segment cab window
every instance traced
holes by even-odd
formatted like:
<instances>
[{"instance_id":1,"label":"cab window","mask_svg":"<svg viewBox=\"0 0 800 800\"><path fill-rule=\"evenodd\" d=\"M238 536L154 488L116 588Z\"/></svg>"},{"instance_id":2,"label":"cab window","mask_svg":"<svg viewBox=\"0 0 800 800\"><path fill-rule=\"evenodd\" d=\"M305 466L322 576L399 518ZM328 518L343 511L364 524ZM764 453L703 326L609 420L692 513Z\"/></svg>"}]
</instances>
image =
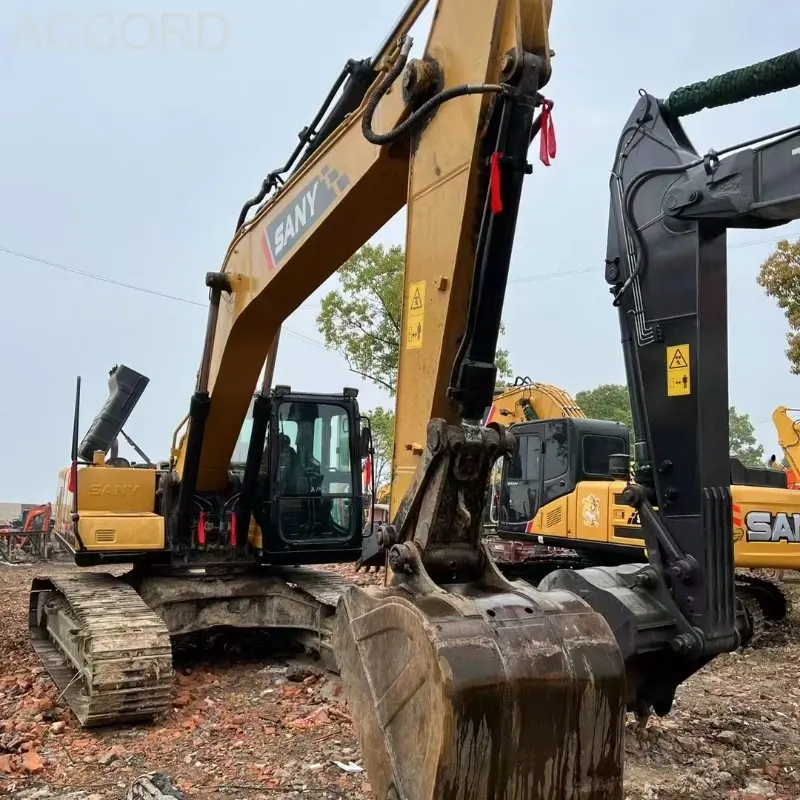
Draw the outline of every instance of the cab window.
<instances>
[{"instance_id":1,"label":"cab window","mask_svg":"<svg viewBox=\"0 0 800 800\"><path fill-rule=\"evenodd\" d=\"M567 422L549 422L546 427L544 474L545 481L549 481L562 477L569 469L569 451Z\"/></svg>"},{"instance_id":2,"label":"cab window","mask_svg":"<svg viewBox=\"0 0 800 800\"><path fill-rule=\"evenodd\" d=\"M349 422L346 409L341 405L305 402L283 402L278 409L277 476L281 499L281 535L287 539L348 538L357 522L352 513L354 484L349 451Z\"/></svg>"},{"instance_id":3,"label":"cab window","mask_svg":"<svg viewBox=\"0 0 800 800\"><path fill-rule=\"evenodd\" d=\"M585 475L596 477L611 477L609 470L609 460L611 455L625 453L627 449L623 439L618 437L595 435L586 435L582 442L582 468Z\"/></svg>"},{"instance_id":4,"label":"cab window","mask_svg":"<svg viewBox=\"0 0 800 800\"><path fill-rule=\"evenodd\" d=\"M533 517L538 509L539 482L541 462L541 438L537 435L520 435L514 456L508 459L506 477L501 486L501 520L511 523L525 523Z\"/></svg>"}]
</instances>

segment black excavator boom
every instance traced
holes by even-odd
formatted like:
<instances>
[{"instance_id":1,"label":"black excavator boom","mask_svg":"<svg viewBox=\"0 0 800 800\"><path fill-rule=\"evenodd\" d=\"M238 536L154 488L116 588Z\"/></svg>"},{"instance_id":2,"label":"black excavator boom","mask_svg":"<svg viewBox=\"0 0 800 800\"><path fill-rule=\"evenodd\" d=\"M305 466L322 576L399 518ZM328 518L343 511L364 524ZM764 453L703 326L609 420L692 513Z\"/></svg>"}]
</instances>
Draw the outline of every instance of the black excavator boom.
<instances>
[{"instance_id":1,"label":"black excavator boom","mask_svg":"<svg viewBox=\"0 0 800 800\"><path fill-rule=\"evenodd\" d=\"M769 228L800 217L800 125L700 156L679 121L681 116L800 85L800 50L672 92L664 102L643 91L623 130L612 169L608 244L605 275L618 311L634 428L634 477L625 490L626 502L638 509L650 564L553 571L539 586L575 590L610 621L626 658L629 703L640 712L667 713L678 684L719 653L730 651L750 635L749 620L735 594L728 417L727 228ZM625 479L630 466L628 454L620 454L611 470Z\"/></svg>"}]
</instances>

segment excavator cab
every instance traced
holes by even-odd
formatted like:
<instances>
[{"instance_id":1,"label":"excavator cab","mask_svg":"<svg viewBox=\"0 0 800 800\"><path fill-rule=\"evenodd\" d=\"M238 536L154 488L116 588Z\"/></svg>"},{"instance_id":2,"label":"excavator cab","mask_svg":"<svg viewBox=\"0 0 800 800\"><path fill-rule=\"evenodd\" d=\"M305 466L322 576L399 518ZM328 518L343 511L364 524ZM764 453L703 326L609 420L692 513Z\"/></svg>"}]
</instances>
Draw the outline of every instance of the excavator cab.
<instances>
[{"instance_id":1,"label":"excavator cab","mask_svg":"<svg viewBox=\"0 0 800 800\"><path fill-rule=\"evenodd\" d=\"M525 533L529 524L541 507L575 491L577 484L583 481L615 481L611 471L611 456L629 452L629 431L622 423L580 418L565 418L521 423L510 427L509 431L518 442L513 456L504 459L499 501L499 533Z\"/></svg>"},{"instance_id":2,"label":"excavator cab","mask_svg":"<svg viewBox=\"0 0 800 800\"><path fill-rule=\"evenodd\" d=\"M260 546L256 543L261 560L274 565L343 562L356 560L361 554L363 519L363 500L361 480L361 459L369 441L361 430L356 389L346 389L338 395L292 393L289 386L277 386L266 398L255 398L247 461L244 470L242 495L260 534ZM254 486L250 474L257 469L258 476Z\"/></svg>"}]
</instances>

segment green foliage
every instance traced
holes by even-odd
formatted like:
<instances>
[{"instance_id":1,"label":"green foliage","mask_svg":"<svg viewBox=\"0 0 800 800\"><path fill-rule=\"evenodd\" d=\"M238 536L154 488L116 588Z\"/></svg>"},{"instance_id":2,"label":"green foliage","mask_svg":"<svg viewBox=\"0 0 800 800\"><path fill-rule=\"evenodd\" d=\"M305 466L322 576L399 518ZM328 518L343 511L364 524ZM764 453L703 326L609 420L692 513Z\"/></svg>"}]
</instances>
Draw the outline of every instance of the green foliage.
<instances>
[{"instance_id":1,"label":"green foliage","mask_svg":"<svg viewBox=\"0 0 800 800\"><path fill-rule=\"evenodd\" d=\"M393 410L377 407L373 410L365 413L370 420L372 433L374 454L373 461L373 469L376 487L380 487L384 483L390 479L392 462L395 415Z\"/></svg>"},{"instance_id":2,"label":"green foliage","mask_svg":"<svg viewBox=\"0 0 800 800\"><path fill-rule=\"evenodd\" d=\"M767 295L777 300L778 307L783 309L790 329L787 335L788 347L785 352L790 364L792 374L800 375L800 239L793 243L785 239L778 242L775 250L761 266L757 279L758 284L765 289Z\"/></svg>"},{"instance_id":3,"label":"green foliage","mask_svg":"<svg viewBox=\"0 0 800 800\"><path fill-rule=\"evenodd\" d=\"M616 421L625 424L632 433L632 416L628 391L626 385L610 384L603 384L591 390L585 390L577 393L576 398L577 403L587 417L592 419Z\"/></svg>"},{"instance_id":4,"label":"green foliage","mask_svg":"<svg viewBox=\"0 0 800 800\"><path fill-rule=\"evenodd\" d=\"M632 418L628 391L625 385L605 384L594 389L577 392L576 401L588 418L609 420L620 422L628 426L633 439ZM739 414L732 405L729 410L729 428L730 454L737 457L747 466L763 466L764 453L763 446L757 443L749 414Z\"/></svg>"},{"instance_id":5,"label":"green foliage","mask_svg":"<svg viewBox=\"0 0 800 800\"><path fill-rule=\"evenodd\" d=\"M386 249L381 245L366 244L338 270L341 288L330 292L323 298L317 325L327 347L339 351L345 358L351 371L373 382L394 396L396 389L401 332L401 319L403 294L404 251L399 245ZM498 379L513 377L507 350L497 350Z\"/></svg>"},{"instance_id":6,"label":"green foliage","mask_svg":"<svg viewBox=\"0 0 800 800\"><path fill-rule=\"evenodd\" d=\"M752 423L750 421L749 415L736 413L735 407L731 406L729 413L729 424L730 454L739 458L746 466L757 467L764 467L764 449L762 445L757 444Z\"/></svg>"},{"instance_id":7,"label":"green foliage","mask_svg":"<svg viewBox=\"0 0 800 800\"><path fill-rule=\"evenodd\" d=\"M329 292L323 299L321 310L317 318L318 329L323 336L326 347L340 351L346 359L350 370L367 378L393 394L395 390L400 340L404 258L402 248L394 246L386 250L381 246L367 245L363 247L338 270L341 289Z\"/></svg>"}]
</instances>

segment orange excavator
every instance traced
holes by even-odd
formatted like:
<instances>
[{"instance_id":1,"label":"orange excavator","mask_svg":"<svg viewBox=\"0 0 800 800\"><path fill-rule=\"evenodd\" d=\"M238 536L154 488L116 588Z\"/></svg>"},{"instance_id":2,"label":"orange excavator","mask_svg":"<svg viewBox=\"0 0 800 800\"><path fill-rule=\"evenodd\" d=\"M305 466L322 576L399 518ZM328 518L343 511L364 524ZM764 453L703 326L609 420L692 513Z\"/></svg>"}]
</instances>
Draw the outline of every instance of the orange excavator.
<instances>
[{"instance_id":1,"label":"orange excavator","mask_svg":"<svg viewBox=\"0 0 800 800\"><path fill-rule=\"evenodd\" d=\"M30 507L24 514L21 527L10 526L0 529L0 543L4 543L5 547L0 544L0 556L10 561L23 552L32 557L47 558L47 542L43 537L50 532L52 525L52 507L50 503Z\"/></svg>"}]
</instances>

